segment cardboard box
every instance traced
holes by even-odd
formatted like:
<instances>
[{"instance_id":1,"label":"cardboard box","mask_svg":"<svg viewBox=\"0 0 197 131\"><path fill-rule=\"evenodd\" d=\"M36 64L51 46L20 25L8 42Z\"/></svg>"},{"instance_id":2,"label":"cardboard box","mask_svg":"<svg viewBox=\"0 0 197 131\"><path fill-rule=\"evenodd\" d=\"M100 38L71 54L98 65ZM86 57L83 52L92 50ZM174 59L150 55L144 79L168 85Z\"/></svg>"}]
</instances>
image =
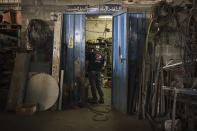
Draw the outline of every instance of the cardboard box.
<instances>
[{"instance_id":1,"label":"cardboard box","mask_svg":"<svg viewBox=\"0 0 197 131\"><path fill-rule=\"evenodd\" d=\"M34 114L35 114L35 113L37 110L37 103L24 103L26 104L21 104L16 107L16 113L17 115L30 116Z\"/></svg>"}]
</instances>

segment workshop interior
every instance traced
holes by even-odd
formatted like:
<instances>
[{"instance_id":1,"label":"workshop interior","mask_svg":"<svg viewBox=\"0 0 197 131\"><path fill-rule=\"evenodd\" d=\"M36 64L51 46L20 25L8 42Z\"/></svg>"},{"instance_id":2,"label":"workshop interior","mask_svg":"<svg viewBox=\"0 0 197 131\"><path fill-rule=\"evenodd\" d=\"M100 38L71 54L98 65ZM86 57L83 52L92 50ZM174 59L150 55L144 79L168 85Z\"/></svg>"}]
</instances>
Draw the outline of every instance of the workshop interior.
<instances>
[{"instance_id":1,"label":"workshop interior","mask_svg":"<svg viewBox=\"0 0 197 131\"><path fill-rule=\"evenodd\" d=\"M85 56L94 50L98 50L100 52L104 55L104 64L102 68L103 68L101 72L101 87L105 88L107 89L109 93L107 97L105 98L107 103L110 105L111 101L111 94L110 96L112 85L112 16L110 15L87 15L86 18L86 26L85 33L86 31L85 46Z\"/></svg>"},{"instance_id":2,"label":"workshop interior","mask_svg":"<svg viewBox=\"0 0 197 131\"><path fill-rule=\"evenodd\" d=\"M74 0L0 0L0 131L8 131L15 130L24 131L28 130L55 131L53 130L64 131L98 130L117 131L127 130L154 131L197 131L197 95L197 0L86 0L82 1Z\"/></svg>"}]
</instances>

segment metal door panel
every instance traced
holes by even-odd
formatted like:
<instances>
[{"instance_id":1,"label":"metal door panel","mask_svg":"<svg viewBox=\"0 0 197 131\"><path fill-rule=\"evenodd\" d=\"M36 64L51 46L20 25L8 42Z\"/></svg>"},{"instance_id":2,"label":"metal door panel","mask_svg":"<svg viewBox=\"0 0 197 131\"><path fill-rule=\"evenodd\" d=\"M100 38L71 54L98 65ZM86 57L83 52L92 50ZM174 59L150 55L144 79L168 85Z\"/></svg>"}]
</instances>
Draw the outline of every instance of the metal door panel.
<instances>
[{"instance_id":1,"label":"metal door panel","mask_svg":"<svg viewBox=\"0 0 197 131\"><path fill-rule=\"evenodd\" d=\"M85 67L85 15L81 14L64 14L64 31L63 29L64 35L63 43L65 46L64 50L65 54L65 78L64 82L67 83L72 83L76 77L75 70L75 64L74 64L76 60L80 60L79 61L80 70L83 78L84 75Z\"/></svg>"},{"instance_id":2,"label":"metal door panel","mask_svg":"<svg viewBox=\"0 0 197 131\"><path fill-rule=\"evenodd\" d=\"M113 20L113 74L113 78L112 99L112 103L115 108L120 111L124 113L130 112L131 108L134 107L135 103L131 103L136 99L136 93L138 89L140 78L140 72L143 53L144 44L145 40L145 13L143 12L122 12L114 15ZM133 61L134 65L130 70L130 66Z\"/></svg>"},{"instance_id":3,"label":"metal door panel","mask_svg":"<svg viewBox=\"0 0 197 131\"><path fill-rule=\"evenodd\" d=\"M112 49L112 62L113 68L112 66L113 73L111 74L113 74L112 78L113 82L112 85L113 83L112 94L112 105L116 108L118 108L117 105L118 98L116 85L118 84L116 80L117 80L117 72L116 74L118 67L118 53L116 53L116 52L118 48L118 44L114 44L115 41L118 41L118 28L114 28L114 27L118 27L118 17L114 17L113 20L113 32L112 36L113 34L112 39L113 37L112 42L113 43L112 46L113 44Z\"/></svg>"},{"instance_id":4,"label":"metal door panel","mask_svg":"<svg viewBox=\"0 0 197 131\"><path fill-rule=\"evenodd\" d=\"M114 107L124 113L128 112L127 111L127 98L128 90L127 92L128 84L127 86L128 81L127 70L127 13L123 12L113 16L113 79L112 98L112 103Z\"/></svg>"},{"instance_id":5,"label":"metal door panel","mask_svg":"<svg viewBox=\"0 0 197 131\"><path fill-rule=\"evenodd\" d=\"M74 61L79 60L80 64L80 69L82 74L80 75L84 76L85 72L85 16L83 15L75 15L75 35L74 39L75 37L74 41L75 39L74 44ZM75 74L75 77L77 77L76 75L78 74Z\"/></svg>"},{"instance_id":6,"label":"metal door panel","mask_svg":"<svg viewBox=\"0 0 197 131\"><path fill-rule=\"evenodd\" d=\"M132 113L131 114L135 112L135 104L137 97L137 93L139 90L139 84L141 76L140 75L142 63L143 53L144 49L145 37L145 12L134 12L132 13L128 13L128 37L129 35L128 40L129 41L128 45L129 53L128 51L129 57L128 56L129 61L129 65L128 63L129 69L129 85L128 89L129 91L128 102L129 106L128 109L128 113Z\"/></svg>"},{"instance_id":7,"label":"metal door panel","mask_svg":"<svg viewBox=\"0 0 197 131\"><path fill-rule=\"evenodd\" d=\"M73 57L73 48L68 48L69 42L71 42L72 39L73 41L74 35L74 15L64 15L64 26L65 24L64 30L65 44L64 42L65 46L65 51L66 55L65 62L66 60L65 65L65 75L66 83L71 83L73 80L74 67L73 64L74 66Z\"/></svg>"}]
</instances>

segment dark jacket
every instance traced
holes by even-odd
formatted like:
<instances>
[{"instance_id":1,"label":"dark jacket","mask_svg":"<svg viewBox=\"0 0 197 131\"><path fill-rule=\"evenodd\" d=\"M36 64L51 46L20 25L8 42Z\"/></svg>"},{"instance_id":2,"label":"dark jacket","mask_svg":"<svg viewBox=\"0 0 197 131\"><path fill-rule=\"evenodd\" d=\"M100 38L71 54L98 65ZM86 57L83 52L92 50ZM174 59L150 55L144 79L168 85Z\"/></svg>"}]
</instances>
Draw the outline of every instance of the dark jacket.
<instances>
[{"instance_id":1,"label":"dark jacket","mask_svg":"<svg viewBox=\"0 0 197 131\"><path fill-rule=\"evenodd\" d=\"M88 65L87 70L88 72L93 71L101 71L104 64L104 55L100 52L96 50L92 52L91 52L86 56L86 60L88 60Z\"/></svg>"}]
</instances>

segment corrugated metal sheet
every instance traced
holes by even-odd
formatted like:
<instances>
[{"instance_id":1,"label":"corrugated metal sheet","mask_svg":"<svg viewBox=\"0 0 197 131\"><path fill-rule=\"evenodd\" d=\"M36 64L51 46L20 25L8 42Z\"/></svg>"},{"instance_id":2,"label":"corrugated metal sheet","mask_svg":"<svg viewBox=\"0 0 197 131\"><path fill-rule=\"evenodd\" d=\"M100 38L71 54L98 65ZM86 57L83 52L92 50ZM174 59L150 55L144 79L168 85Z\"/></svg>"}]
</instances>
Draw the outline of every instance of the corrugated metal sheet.
<instances>
[{"instance_id":1,"label":"corrugated metal sheet","mask_svg":"<svg viewBox=\"0 0 197 131\"><path fill-rule=\"evenodd\" d=\"M130 12L128 13L120 13L116 15L114 15L113 22L113 78L112 99L112 103L114 107L124 113L130 112L130 111L135 103L132 102L136 99L136 94L135 94L138 88L139 84L139 77L140 79L139 73L140 71L143 53L143 49L145 40L145 13L143 12Z\"/></svg>"},{"instance_id":2,"label":"corrugated metal sheet","mask_svg":"<svg viewBox=\"0 0 197 131\"><path fill-rule=\"evenodd\" d=\"M68 83L72 83L76 76L75 71L75 66L74 64L76 60L78 60L82 76L83 74L84 76L85 66L84 68L85 64L85 15L81 14L64 14L63 40L64 50L61 52L63 53L65 57L63 61L66 63L64 63L65 67L65 82Z\"/></svg>"},{"instance_id":3,"label":"corrugated metal sheet","mask_svg":"<svg viewBox=\"0 0 197 131\"><path fill-rule=\"evenodd\" d=\"M113 18L113 61L113 79L112 98L112 103L114 107L122 112L127 113L127 103L128 97L127 99L128 91L128 68L127 64L128 60L128 51L127 45L128 47L127 40L127 13L123 12L124 13L115 14Z\"/></svg>"},{"instance_id":4,"label":"corrugated metal sheet","mask_svg":"<svg viewBox=\"0 0 197 131\"><path fill-rule=\"evenodd\" d=\"M129 50L128 55L129 55L128 60L129 58L129 65L128 63L129 69L129 86L128 90L129 94L128 101L128 113L132 113L135 112L135 106L137 99L137 91L139 90L140 78L142 62L143 54L144 50L145 38L145 20L146 16L145 12L134 12L128 14L128 46Z\"/></svg>"},{"instance_id":5,"label":"corrugated metal sheet","mask_svg":"<svg viewBox=\"0 0 197 131\"><path fill-rule=\"evenodd\" d=\"M115 108L120 111L124 113L130 112L135 105L134 101L136 97L136 92L138 88L139 84L141 60L143 55L143 50L145 39L145 12L132 12L128 13L124 12L121 12L114 15L113 22L113 78L112 99L112 103ZM64 13L63 36L62 60L65 70L65 78L64 83L72 83L76 76L75 69L75 64L77 60L79 60L80 70L84 77L85 71L85 17L86 13ZM130 68L132 64L132 69Z\"/></svg>"}]
</instances>

